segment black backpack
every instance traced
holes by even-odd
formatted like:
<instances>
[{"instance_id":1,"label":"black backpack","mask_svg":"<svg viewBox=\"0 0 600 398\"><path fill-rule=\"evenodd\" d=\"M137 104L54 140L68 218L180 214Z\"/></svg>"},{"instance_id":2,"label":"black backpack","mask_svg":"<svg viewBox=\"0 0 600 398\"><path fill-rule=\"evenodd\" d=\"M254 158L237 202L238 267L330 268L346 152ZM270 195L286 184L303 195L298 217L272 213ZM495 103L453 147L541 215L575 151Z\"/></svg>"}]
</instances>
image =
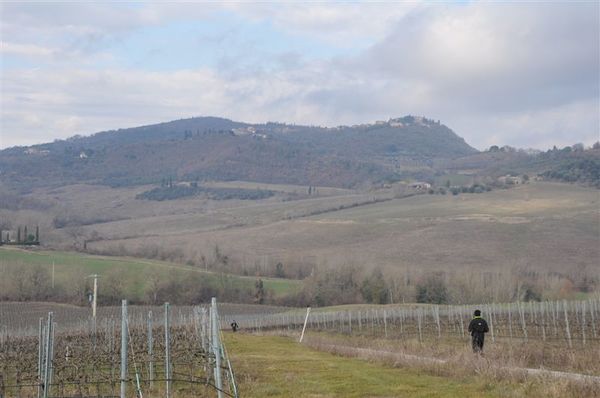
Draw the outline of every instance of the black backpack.
<instances>
[{"instance_id":1,"label":"black backpack","mask_svg":"<svg viewBox=\"0 0 600 398\"><path fill-rule=\"evenodd\" d=\"M485 320L480 318L476 318L471 321L471 324L473 332L483 333L487 332L488 326L487 328L487 324Z\"/></svg>"}]
</instances>

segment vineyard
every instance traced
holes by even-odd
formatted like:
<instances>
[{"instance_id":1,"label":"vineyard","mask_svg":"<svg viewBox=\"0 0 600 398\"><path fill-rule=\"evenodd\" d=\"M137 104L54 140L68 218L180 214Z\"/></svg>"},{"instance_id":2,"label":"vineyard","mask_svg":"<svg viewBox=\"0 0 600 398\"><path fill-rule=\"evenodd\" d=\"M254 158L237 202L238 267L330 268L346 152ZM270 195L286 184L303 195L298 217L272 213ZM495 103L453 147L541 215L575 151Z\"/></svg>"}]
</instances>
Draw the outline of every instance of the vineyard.
<instances>
[{"instance_id":1,"label":"vineyard","mask_svg":"<svg viewBox=\"0 0 600 398\"><path fill-rule=\"evenodd\" d=\"M125 300L121 308L121 316L103 316L94 321L92 317L82 318L74 312L70 324L61 328L52 311L38 321L36 336L29 335L30 328L15 329L3 311L0 344L0 397L139 397L148 396L187 397L238 396L233 370L221 340L220 319L215 299L210 307L181 307L174 314L168 303L162 308L147 311L136 306L130 314ZM13 320L19 314L13 313Z\"/></svg>"},{"instance_id":2,"label":"vineyard","mask_svg":"<svg viewBox=\"0 0 600 398\"><path fill-rule=\"evenodd\" d=\"M92 312L89 308L55 303L33 302L0 302L0 341L9 337L32 337L38 335L38 323L40 318L45 318L49 312L53 312L53 318L56 325L56 331L60 333L81 333L89 332ZM266 305L217 303L219 315L234 317L238 314L243 314L257 316L289 311L289 307L282 307ZM163 319L165 306L129 305L128 312L130 325L145 325L148 312L152 311L155 319ZM121 306L102 306L97 308L97 324L101 327L116 322L120 322L121 312ZM187 323L193 315L195 306L171 305L172 316L172 326L181 326Z\"/></svg>"},{"instance_id":3,"label":"vineyard","mask_svg":"<svg viewBox=\"0 0 600 398\"><path fill-rule=\"evenodd\" d=\"M330 311L312 312L308 318L308 328L314 330L334 331L347 334L370 334L396 338L415 337L422 340L428 337L440 338L450 336L464 338L468 336L467 329L474 308L480 308L490 327L489 337L494 341L500 338L548 341L552 340L571 348L577 344L585 346L600 344L600 299L590 299L583 301L564 301L522 302L506 304L491 304L460 306L386 306L380 308L351 309L339 311ZM304 313L298 311L294 313L285 312L258 316L254 315L238 316L238 320L249 328L259 330L282 328L292 329L302 327L306 317Z\"/></svg>"},{"instance_id":4,"label":"vineyard","mask_svg":"<svg viewBox=\"0 0 600 398\"><path fill-rule=\"evenodd\" d=\"M470 337L467 329L474 309L480 308L491 329L486 338L486 357L498 366L509 363L519 368L548 369L586 375L600 376L600 365L597 360L600 356L600 299L593 298L585 301L555 301L459 306L415 305L396 305L357 307L333 311L324 309L311 312L300 311L279 313L257 316L252 315L237 317L237 321L246 328L267 333L272 332L300 336L306 320L306 330L319 343L312 346L338 346L385 349L390 351L445 360L463 355L470 350ZM594 377L594 383L598 383L599 377Z\"/></svg>"},{"instance_id":5,"label":"vineyard","mask_svg":"<svg viewBox=\"0 0 600 398\"><path fill-rule=\"evenodd\" d=\"M349 344L384 341L404 352L421 355L428 346L449 355L449 347L468 347L469 336L467 329L474 308L481 309L491 328L487 338L490 358L502 365L509 362L504 352L538 351L529 366L570 371L583 375L600 376L597 358L600 354L600 298L592 298L584 301L555 301L459 306L409 305L361 306L307 310L278 307L227 304L204 306L176 306L148 307L142 306L100 307L95 322L88 309L40 303L0 303L0 397L65 397L235 397L240 396L232 364L222 340L221 330L235 320L245 332L282 333L298 337L308 333L312 340L325 337ZM503 354L494 357L494 348Z\"/></svg>"}]
</instances>

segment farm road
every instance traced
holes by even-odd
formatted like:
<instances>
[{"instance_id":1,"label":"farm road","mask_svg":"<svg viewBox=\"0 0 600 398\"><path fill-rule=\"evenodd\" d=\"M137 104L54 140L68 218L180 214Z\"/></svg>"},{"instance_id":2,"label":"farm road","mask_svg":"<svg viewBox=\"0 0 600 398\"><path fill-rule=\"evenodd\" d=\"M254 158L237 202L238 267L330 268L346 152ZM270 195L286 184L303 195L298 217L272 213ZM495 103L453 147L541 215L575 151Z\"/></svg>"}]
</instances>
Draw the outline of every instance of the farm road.
<instances>
[{"instance_id":1,"label":"farm road","mask_svg":"<svg viewBox=\"0 0 600 398\"><path fill-rule=\"evenodd\" d=\"M431 357L425 357L407 354L399 352L361 348L352 346L333 344L315 346L314 348L346 356L351 356L363 358L375 358L406 362L428 364L439 365L448 363L447 360ZM583 374L549 370L545 369L540 369L516 367L495 366L486 360L486 364L496 368L499 370L515 374L519 373L533 376L557 378L581 382L598 384L600 387L600 376L596 376Z\"/></svg>"}]
</instances>

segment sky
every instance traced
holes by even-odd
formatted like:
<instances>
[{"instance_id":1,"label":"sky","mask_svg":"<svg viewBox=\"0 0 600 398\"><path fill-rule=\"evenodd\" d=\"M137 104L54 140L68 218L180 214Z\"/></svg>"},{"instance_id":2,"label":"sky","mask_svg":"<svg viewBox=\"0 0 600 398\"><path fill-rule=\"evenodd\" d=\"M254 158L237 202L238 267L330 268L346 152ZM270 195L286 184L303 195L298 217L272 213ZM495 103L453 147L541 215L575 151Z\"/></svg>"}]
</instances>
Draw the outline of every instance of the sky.
<instances>
[{"instance_id":1,"label":"sky","mask_svg":"<svg viewBox=\"0 0 600 398\"><path fill-rule=\"evenodd\" d=\"M590 145L600 138L600 2L355 2L207 2L168 3L164 2L0 2L0 148L41 143L106 130L138 126L196 116L217 116L253 123L272 121L327 126L367 123L412 114L441 121L479 150L495 145L543 149L580 143Z\"/></svg>"}]
</instances>

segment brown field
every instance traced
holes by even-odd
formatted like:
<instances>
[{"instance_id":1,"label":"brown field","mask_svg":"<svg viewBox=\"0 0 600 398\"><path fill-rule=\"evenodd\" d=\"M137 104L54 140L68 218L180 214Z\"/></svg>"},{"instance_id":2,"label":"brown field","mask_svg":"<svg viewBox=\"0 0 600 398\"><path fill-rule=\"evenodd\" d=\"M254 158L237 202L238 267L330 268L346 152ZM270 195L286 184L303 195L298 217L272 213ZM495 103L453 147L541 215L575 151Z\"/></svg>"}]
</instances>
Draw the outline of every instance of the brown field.
<instances>
[{"instance_id":1,"label":"brown field","mask_svg":"<svg viewBox=\"0 0 600 398\"><path fill-rule=\"evenodd\" d=\"M102 250L121 244L133 247L151 243L182 247L188 253L209 252L216 243L226 252L238 257L281 256L300 258L310 256L318 262L341 263L375 266L438 268L471 267L495 268L511 264L524 264L558 270L568 266L593 266L599 257L599 192L595 190L562 184L538 183L512 189L479 194L453 196L423 195L290 220L281 220L287 213L298 212L322 203L339 204L343 199L312 199L308 201L277 203L222 209L206 214L160 216L87 227L98 230L110 239L95 243L93 247ZM138 225L147 236L134 236ZM236 219L245 225L237 227L231 225ZM160 230L152 229L155 224L161 224ZM123 233L131 238L122 239Z\"/></svg>"},{"instance_id":2,"label":"brown field","mask_svg":"<svg viewBox=\"0 0 600 398\"><path fill-rule=\"evenodd\" d=\"M303 267L353 265L363 269L377 267L409 275L428 270L442 270L467 275L477 272L508 272L512 269L525 269L565 275L588 275L598 279L600 251L600 194L598 190L574 185L544 182L534 182L518 187L479 194L441 195L419 195L394 199L403 194L396 188L360 193L353 191L320 189L317 196L290 201L282 194L260 201L188 199L159 202L136 200L134 195L149 188L114 188L79 185L34 192L28 196L53 206L46 210L0 211L14 225L40 223L43 243L56 247L81 249L85 239L89 252L150 257L163 250L177 253L176 257L163 256L169 260L199 265L202 258L211 258L216 247L242 269L253 269L282 262L285 266ZM280 191L305 190L304 186L269 186L265 184L232 182L215 184L220 186L273 188ZM72 219L74 226L57 229L51 225L55 217Z\"/></svg>"}]
</instances>

